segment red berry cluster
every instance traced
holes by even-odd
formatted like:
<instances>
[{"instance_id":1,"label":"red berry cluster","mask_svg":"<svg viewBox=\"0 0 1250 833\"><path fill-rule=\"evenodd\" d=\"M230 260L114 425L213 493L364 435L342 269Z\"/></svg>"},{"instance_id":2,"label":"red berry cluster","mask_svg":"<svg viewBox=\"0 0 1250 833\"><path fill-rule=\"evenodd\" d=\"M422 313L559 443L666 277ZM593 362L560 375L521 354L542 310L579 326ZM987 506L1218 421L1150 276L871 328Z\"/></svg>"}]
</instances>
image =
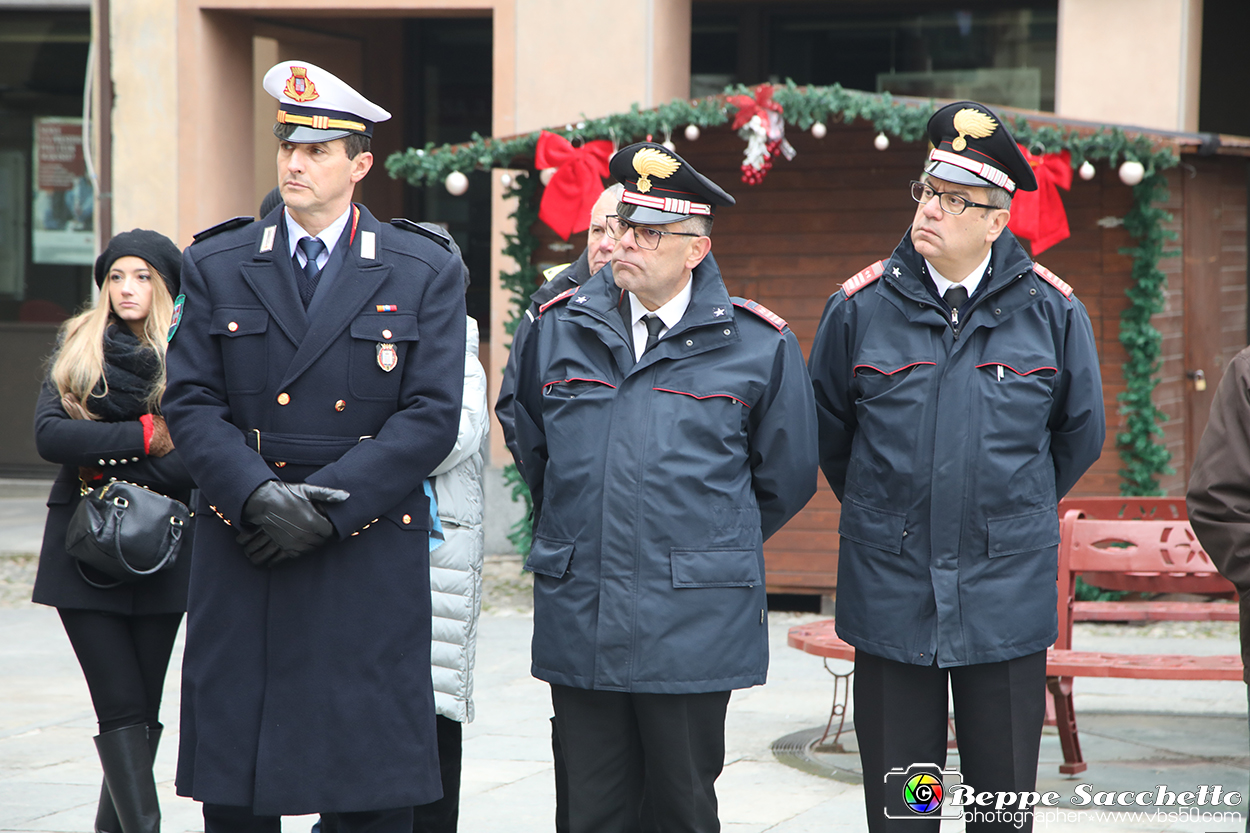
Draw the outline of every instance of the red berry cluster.
<instances>
[{"instance_id":1,"label":"red berry cluster","mask_svg":"<svg viewBox=\"0 0 1250 833\"><path fill-rule=\"evenodd\" d=\"M741 181L749 185L757 185L761 183L767 173L773 166L773 160L780 151L781 140L772 140L766 146L767 154L762 163L762 167L758 170L744 162L741 167L742 173Z\"/></svg>"}]
</instances>

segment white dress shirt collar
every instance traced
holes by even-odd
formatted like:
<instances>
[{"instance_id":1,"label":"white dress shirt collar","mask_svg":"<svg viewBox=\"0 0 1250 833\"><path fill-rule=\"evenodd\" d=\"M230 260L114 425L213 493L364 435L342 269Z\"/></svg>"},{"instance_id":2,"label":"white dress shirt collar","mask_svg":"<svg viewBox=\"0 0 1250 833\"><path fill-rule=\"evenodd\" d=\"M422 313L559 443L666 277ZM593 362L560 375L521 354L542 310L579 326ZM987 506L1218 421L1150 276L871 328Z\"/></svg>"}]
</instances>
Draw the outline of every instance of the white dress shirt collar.
<instances>
[{"instance_id":1,"label":"white dress shirt collar","mask_svg":"<svg viewBox=\"0 0 1250 833\"><path fill-rule=\"evenodd\" d=\"M664 324L659 333L661 337L679 322L687 310L692 294L692 278L688 278L684 287L669 301L654 311L654 315L660 319ZM640 357L646 344L647 336L646 326L642 319L652 314L632 292L628 292L631 309L632 334L636 358Z\"/></svg>"},{"instance_id":2,"label":"white dress shirt collar","mask_svg":"<svg viewBox=\"0 0 1250 833\"><path fill-rule=\"evenodd\" d=\"M992 249L986 255L983 261L961 282L957 284L949 280L939 273L933 265L926 258L925 263L930 275L933 280L939 296L944 296L946 291L953 286L959 285L966 289L970 298L974 295L985 275L992 253Z\"/></svg>"},{"instance_id":3,"label":"white dress shirt collar","mask_svg":"<svg viewBox=\"0 0 1250 833\"><path fill-rule=\"evenodd\" d=\"M341 236L351 213L351 204L346 211L337 219L315 236L325 244L326 248L318 258L318 266L323 268ZM289 254L298 257L301 267L306 261L303 251L298 248L298 241L304 237L312 236L293 219L289 210L283 212L286 222L288 238Z\"/></svg>"}]
</instances>

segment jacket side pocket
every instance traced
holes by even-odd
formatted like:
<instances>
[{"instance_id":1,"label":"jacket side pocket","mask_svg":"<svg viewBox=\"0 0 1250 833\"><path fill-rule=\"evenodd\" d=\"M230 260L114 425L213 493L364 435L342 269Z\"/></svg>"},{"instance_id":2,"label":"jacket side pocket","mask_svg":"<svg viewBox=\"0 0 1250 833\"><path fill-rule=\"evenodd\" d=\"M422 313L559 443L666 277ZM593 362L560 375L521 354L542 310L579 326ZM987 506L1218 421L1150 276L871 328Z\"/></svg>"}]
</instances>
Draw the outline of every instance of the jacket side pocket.
<instances>
[{"instance_id":1,"label":"jacket side pocket","mask_svg":"<svg viewBox=\"0 0 1250 833\"><path fill-rule=\"evenodd\" d=\"M574 550L574 542L535 536L530 554L523 568L534 573L558 579L563 578L567 573Z\"/></svg>"},{"instance_id":2,"label":"jacket side pocket","mask_svg":"<svg viewBox=\"0 0 1250 833\"><path fill-rule=\"evenodd\" d=\"M1056 507L1048 507L1041 510L1016 515L987 519L988 555L992 558L1045 549L1059 545L1060 540L1059 521Z\"/></svg>"},{"instance_id":3,"label":"jacket side pocket","mask_svg":"<svg viewBox=\"0 0 1250 833\"><path fill-rule=\"evenodd\" d=\"M901 553L902 540L904 536L906 518L904 514L868 506L849 498L843 502L838 532L844 538L895 554Z\"/></svg>"},{"instance_id":4,"label":"jacket side pocket","mask_svg":"<svg viewBox=\"0 0 1250 833\"><path fill-rule=\"evenodd\" d=\"M752 587L760 584L762 580L759 565L757 550L686 550L673 549L670 553L673 588Z\"/></svg>"}]
</instances>

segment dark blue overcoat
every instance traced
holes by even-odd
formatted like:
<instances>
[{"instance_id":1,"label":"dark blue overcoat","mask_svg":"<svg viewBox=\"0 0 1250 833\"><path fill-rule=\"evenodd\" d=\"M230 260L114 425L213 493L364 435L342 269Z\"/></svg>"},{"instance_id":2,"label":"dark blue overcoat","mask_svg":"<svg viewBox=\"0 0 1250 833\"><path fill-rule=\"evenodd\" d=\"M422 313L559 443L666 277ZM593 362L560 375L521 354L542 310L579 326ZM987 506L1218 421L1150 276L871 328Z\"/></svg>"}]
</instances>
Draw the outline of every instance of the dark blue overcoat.
<instances>
[{"instance_id":1,"label":"dark blue overcoat","mask_svg":"<svg viewBox=\"0 0 1250 833\"><path fill-rule=\"evenodd\" d=\"M805 505L816 490L816 430L812 394L797 340L784 321L728 293L711 257L694 269L692 294L686 314L637 362L618 306L630 303L605 269L544 312L522 349L514 410L522 467L537 508L533 547L526 566L536 574L532 673L546 682L585 689L672 694L726 691L765 683L768 658L763 542Z\"/></svg>"},{"instance_id":2,"label":"dark blue overcoat","mask_svg":"<svg viewBox=\"0 0 1250 833\"><path fill-rule=\"evenodd\" d=\"M1099 456L1106 431L1098 360L1090 318L1069 286L1037 268L1009 231L993 244L987 275L964 310L956 336L947 310L922 284L923 261L906 235L890 259L852 279L828 300L808 361L820 420L820 464L841 505L837 609L837 633L858 649L899 662L946 667L1008 660L1046 649L1057 638L1057 502Z\"/></svg>"},{"instance_id":3,"label":"dark blue overcoat","mask_svg":"<svg viewBox=\"0 0 1250 833\"><path fill-rule=\"evenodd\" d=\"M202 491L190 589L177 791L205 802L250 806L261 815L391 808L433 801L441 796L430 672L429 508L420 484L453 447L462 400L465 323L461 262L428 236L380 223L362 208L330 258L344 257L311 321L300 304L280 208L262 221L213 235L186 249L182 274L185 308L168 353L169 384L163 405L174 440ZM347 489L351 499L328 509L337 536L317 552L268 570L253 567L234 540L243 504L257 486L273 478ZM395 367L386 371L390 350L379 345L394 345Z\"/></svg>"}]
</instances>

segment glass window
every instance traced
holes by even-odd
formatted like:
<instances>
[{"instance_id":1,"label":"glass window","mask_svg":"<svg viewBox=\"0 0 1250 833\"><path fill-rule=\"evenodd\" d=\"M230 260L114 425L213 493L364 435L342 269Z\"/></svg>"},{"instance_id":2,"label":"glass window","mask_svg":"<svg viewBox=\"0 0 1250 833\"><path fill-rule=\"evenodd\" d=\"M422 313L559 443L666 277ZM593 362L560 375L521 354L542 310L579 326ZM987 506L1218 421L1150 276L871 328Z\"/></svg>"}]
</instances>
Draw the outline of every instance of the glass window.
<instances>
[{"instance_id":1,"label":"glass window","mask_svg":"<svg viewBox=\"0 0 1250 833\"><path fill-rule=\"evenodd\" d=\"M81 125L83 87L90 36L90 18L86 12L0 12L0 321L58 322L71 314L89 297L92 250L92 195L83 175Z\"/></svg>"},{"instance_id":2,"label":"glass window","mask_svg":"<svg viewBox=\"0 0 1250 833\"><path fill-rule=\"evenodd\" d=\"M919 9L913 4L880 3L869 11L837 6L816 11L769 11L767 4L749 3L730 9L722 4L696 4L692 25L692 86L728 75L728 83L782 82L789 78L800 84L840 84L846 88L924 97L960 98L1053 112L1057 29L1057 2L1018 3L1005 0L989 8L933 10L934 3Z\"/></svg>"}]
</instances>

